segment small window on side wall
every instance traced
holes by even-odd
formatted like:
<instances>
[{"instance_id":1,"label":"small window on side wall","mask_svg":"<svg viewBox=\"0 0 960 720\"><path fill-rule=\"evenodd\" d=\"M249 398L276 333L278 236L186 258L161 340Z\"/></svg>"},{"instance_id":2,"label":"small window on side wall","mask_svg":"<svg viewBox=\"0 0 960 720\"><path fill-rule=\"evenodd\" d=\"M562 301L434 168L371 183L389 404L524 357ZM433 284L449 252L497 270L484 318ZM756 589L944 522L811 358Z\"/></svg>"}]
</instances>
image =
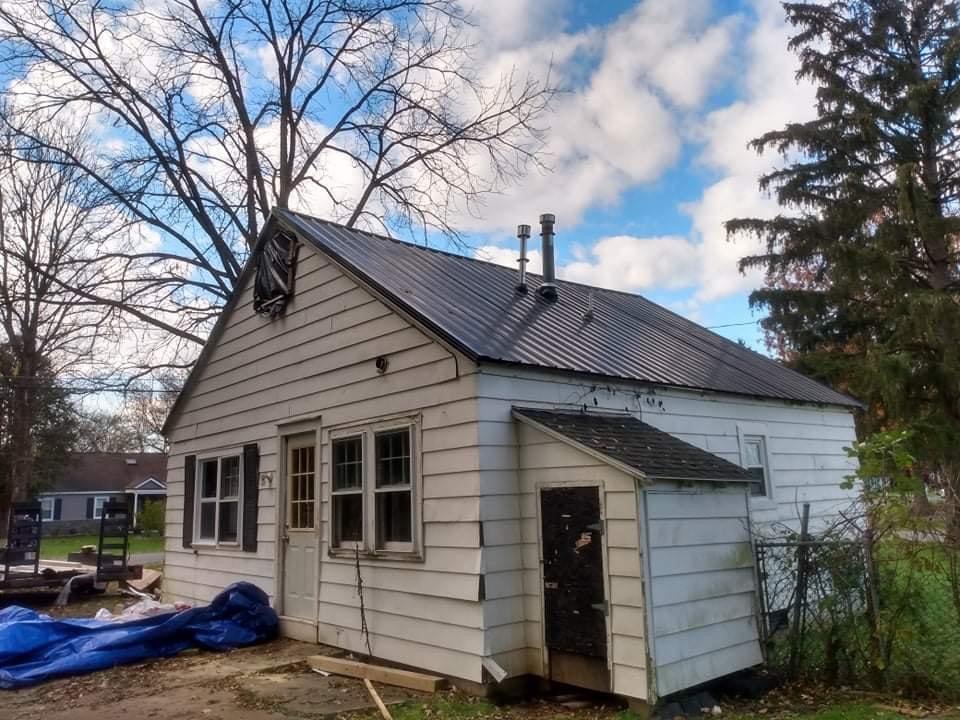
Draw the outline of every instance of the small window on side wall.
<instances>
[{"instance_id":1,"label":"small window on side wall","mask_svg":"<svg viewBox=\"0 0 960 720\"><path fill-rule=\"evenodd\" d=\"M53 521L55 518L55 498L51 497L43 497L41 500L41 517L42 521Z\"/></svg>"},{"instance_id":2,"label":"small window on side wall","mask_svg":"<svg viewBox=\"0 0 960 720\"><path fill-rule=\"evenodd\" d=\"M751 477L751 495L757 497L769 497L769 472L766 460L767 459L765 437L757 435L743 435L741 453L743 466Z\"/></svg>"}]
</instances>

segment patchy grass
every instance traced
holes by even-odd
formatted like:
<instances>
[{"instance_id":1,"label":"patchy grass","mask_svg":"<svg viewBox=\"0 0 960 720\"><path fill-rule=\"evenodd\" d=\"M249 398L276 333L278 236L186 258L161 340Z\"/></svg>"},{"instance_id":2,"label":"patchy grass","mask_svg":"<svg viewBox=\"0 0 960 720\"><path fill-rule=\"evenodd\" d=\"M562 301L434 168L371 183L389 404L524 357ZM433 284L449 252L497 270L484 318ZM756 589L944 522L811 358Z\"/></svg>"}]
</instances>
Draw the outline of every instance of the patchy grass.
<instances>
[{"instance_id":1,"label":"patchy grass","mask_svg":"<svg viewBox=\"0 0 960 720\"><path fill-rule=\"evenodd\" d=\"M869 703L847 702L842 702L813 711L801 711L794 714L778 714L773 717L789 717L795 720L904 720L908 719L915 720L916 714L905 715L895 711L891 708L882 707ZM744 710L725 716L729 720L752 720L756 718L766 718L771 716L748 710Z\"/></svg>"},{"instance_id":2,"label":"patchy grass","mask_svg":"<svg viewBox=\"0 0 960 720\"><path fill-rule=\"evenodd\" d=\"M643 720L642 716L613 704L574 709L544 700L501 705L456 693L444 693L422 700L413 700L390 706L394 720ZM922 717L940 720L960 720L960 708L944 707L922 707L901 705L899 698L880 696L876 702L837 697L825 698L823 703L813 699L813 704L801 703L791 706L786 703L770 706L763 700L743 703L733 706L723 703L724 711L720 718L724 720L917 720ZM372 711L351 714L351 720L379 720L379 713Z\"/></svg>"},{"instance_id":3,"label":"patchy grass","mask_svg":"<svg viewBox=\"0 0 960 720\"><path fill-rule=\"evenodd\" d=\"M488 701L482 699L468 698L451 695L439 695L426 701L408 701L391 707L391 713L395 720L424 720L428 718L442 718L446 720L472 720L494 716L497 712L497 707Z\"/></svg>"},{"instance_id":4,"label":"patchy grass","mask_svg":"<svg viewBox=\"0 0 960 720\"><path fill-rule=\"evenodd\" d=\"M77 552L85 545L98 545L99 541L98 535L71 535L58 537L44 537L41 542L41 554L43 559L54 560L65 560L69 552ZM153 536L131 535L129 542L129 554L164 552L164 538L160 536Z\"/></svg>"}]
</instances>

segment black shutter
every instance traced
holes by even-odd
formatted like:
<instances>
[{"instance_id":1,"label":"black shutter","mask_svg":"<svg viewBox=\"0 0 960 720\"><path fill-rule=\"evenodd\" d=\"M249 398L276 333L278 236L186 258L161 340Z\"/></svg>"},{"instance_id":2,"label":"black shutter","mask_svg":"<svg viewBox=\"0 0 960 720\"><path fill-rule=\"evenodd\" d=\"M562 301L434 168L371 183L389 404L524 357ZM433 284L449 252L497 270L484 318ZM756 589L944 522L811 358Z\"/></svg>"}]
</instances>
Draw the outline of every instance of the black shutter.
<instances>
[{"instance_id":1,"label":"black shutter","mask_svg":"<svg viewBox=\"0 0 960 720\"><path fill-rule=\"evenodd\" d=\"M62 498L56 498L54 502L54 513L53 520L57 521L61 520L62 516Z\"/></svg>"},{"instance_id":2,"label":"black shutter","mask_svg":"<svg viewBox=\"0 0 960 720\"><path fill-rule=\"evenodd\" d=\"M192 537L194 522L194 503L196 479L196 455L189 455L185 457L184 476L183 513L182 536L182 547L187 548L192 548Z\"/></svg>"},{"instance_id":3,"label":"black shutter","mask_svg":"<svg viewBox=\"0 0 960 720\"><path fill-rule=\"evenodd\" d=\"M94 516L94 497L88 497L86 501L86 518L91 520Z\"/></svg>"},{"instance_id":4,"label":"black shutter","mask_svg":"<svg viewBox=\"0 0 960 720\"><path fill-rule=\"evenodd\" d=\"M243 447L243 497L242 520L242 551L253 552L257 551L258 492L259 462L258 444L250 444Z\"/></svg>"}]
</instances>

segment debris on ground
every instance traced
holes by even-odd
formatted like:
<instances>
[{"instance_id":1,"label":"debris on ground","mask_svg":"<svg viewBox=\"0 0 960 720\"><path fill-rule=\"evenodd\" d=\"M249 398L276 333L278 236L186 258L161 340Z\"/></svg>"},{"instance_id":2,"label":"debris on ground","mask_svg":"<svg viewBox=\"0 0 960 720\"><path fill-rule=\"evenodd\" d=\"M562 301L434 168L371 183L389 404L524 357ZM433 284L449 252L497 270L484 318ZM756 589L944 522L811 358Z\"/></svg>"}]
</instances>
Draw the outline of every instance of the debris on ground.
<instances>
[{"instance_id":1,"label":"debris on ground","mask_svg":"<svg viewBox=\"0 0 960 720\"><path fill-rule=\"evenodd\" d=\"M308 658L308 663L315 670L356 678L373 680L382 683L430 693L435 692L446 684L446 678L384 666L360 662L344 658L331 657L326 655L318 655Z\"/></svg>"},{"instance_id":2,"label":"debris on ground","mask_svg":"<svg viewBox=\"0 0 960 720\"><path fill-rule=\"evenodd\" d=\"M160 571L145 567L142 572L142 578L125 581L130 588L142 593L149 593L157 589L162 581L162 574Z\"/></svg>"},{"instance_id":3,"label":"debris on ground","mask_svg":"<svg viewBox=\"0 0 960 720\"><path fill-rule=\"evenodd\" d=\"M165 609L144 598L138 618L128 620L76 618L56 619L24 607L12 606L0 610L0 687L8 689L26 686L52 678L84 673L156 657L169 657L192 647L223 650L254 644L276 637L279 621L265 593L253 584L240 582L229 586L207 606L165 612L151 612Z\"/></svg>"}]
</instances>

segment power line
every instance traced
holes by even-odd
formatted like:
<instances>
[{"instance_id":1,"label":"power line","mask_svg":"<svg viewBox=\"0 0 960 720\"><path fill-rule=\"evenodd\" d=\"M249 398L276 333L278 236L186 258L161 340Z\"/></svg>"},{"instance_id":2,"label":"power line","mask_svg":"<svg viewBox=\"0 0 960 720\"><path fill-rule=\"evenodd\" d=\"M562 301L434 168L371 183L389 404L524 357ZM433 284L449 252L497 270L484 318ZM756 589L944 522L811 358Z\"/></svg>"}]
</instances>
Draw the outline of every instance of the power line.
<instances>
[{"instance_id":1,"label":"power line","mask_svg":"<svg viewBox=\"0 0 960 720\"><path fill-rule=\"evenodd\" d=\"M735 323L731 323L712 326L707 326L706 329L720 329L724 328L744 326L757 324L768 318L760 318L760 319L749 321Z\"/></svg>"}]
</instances>

